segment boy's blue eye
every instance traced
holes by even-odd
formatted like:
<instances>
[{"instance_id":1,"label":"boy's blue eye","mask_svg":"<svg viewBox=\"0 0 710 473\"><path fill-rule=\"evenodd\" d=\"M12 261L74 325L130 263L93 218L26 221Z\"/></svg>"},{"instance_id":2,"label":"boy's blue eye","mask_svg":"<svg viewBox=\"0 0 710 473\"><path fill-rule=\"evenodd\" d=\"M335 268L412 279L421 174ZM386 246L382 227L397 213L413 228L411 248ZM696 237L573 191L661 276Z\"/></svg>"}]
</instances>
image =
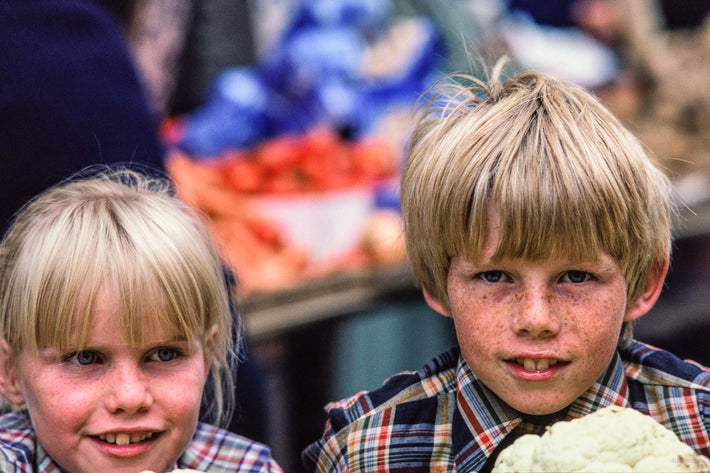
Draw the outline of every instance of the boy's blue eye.
<instances>
[{"instance_id":1,"label":"boy's blue eye","mask_svg":"<svg viewBox=\"0 0 710 473\"><path fill-rule=\"evenodd\" d=\"M80 351L68 357L67 361L81 365L89 365L95 363L97 360L97 356L95 352L89 351Z\"/></svg>"},{"instance_id":2,"label":"boy's blue eye","mask_svg":"<svg viewBox=\"0 0 710 473\"><path fill-rule=\"evenodd\" d=\"M478 274L479 278L487 282L492 283L500 282L506 279L506 274L502 271L488 271Z\"/></svg>"},{"instance_id":3,"label":"boy's blue eye","mask_svg":"<svg viewBox=\"0 0 710 473\"><path fill-rule=\"evenodd\" d=\"M563 277L566 281L577 284L585 282L591 279L591 275L586 272L577 270L573 270L565 273Z\"/></svg>"}]
</instances>

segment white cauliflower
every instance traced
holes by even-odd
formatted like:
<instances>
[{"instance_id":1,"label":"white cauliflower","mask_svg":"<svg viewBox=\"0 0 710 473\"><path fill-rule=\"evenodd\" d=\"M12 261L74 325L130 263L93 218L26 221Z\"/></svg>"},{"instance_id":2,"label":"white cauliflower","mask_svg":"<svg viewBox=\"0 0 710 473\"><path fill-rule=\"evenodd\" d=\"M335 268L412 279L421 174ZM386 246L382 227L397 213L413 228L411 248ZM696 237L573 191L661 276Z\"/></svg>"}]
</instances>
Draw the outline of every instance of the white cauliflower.
<instances>
[{"instance_id":1,"label":"white cauliflower","mask_svg":"<svg viewBox=\"0 0 710 473\"><path fill-rule=\"evenodd\" d=\"M610 406L578 419L553 424L542 436L530 435L522 436L501 452L492 473L567 472L695 472L710 473L710 460L696 453L691 447L679 440L675 434L650 417L630 408Z\"/></svg>"}]
</instances>

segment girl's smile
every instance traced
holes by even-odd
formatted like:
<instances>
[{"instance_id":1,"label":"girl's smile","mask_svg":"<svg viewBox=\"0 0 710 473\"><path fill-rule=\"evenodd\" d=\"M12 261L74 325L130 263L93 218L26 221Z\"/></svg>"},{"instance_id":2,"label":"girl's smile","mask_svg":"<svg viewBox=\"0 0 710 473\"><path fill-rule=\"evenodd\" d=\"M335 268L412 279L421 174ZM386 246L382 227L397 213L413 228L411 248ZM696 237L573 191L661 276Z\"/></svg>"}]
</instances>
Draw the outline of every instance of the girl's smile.
<instances>
[{"instance_id":1,"label":"girl's smile","mask_svg":"<svg viewBox=\"0 0 710 473\"><path fill-rule=\"evenodd\" d=\"M201 397L209 366L203 347L196 341L177 339L163 328L151 326L145 340L137 346L129 345L123 340L110 295L103 290L98 295L86 341L80 349L72 348L63 353L52 347L42 349L36 356L26 350L22 351L11 373L9 398L18 404L25 403L29 411L33 426L43 447L51 457L65 469L74 473L105 472L134 472L144 470L165 471L173 465L189 443L198 419Z\"/></svg>"}]
</instances>

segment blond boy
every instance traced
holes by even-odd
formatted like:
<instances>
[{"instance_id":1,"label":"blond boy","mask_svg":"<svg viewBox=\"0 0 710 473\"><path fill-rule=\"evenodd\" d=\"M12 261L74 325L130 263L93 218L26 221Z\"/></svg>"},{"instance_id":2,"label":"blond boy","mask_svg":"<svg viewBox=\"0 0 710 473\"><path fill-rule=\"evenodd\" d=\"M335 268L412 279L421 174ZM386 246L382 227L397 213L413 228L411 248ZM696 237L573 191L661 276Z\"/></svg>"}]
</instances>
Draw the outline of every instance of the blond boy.
<instances>
[{"instance_id":1,"label":"blond boy","mask_svg":"<svg viewBox=\"0 0 710 473\"><path fill-rule=\"evenodd\" d=\"M653 307L661 291L669 262L671 199L669 180L649 160L639 142L586 90L535 72L524 72L503 81L499 62L487 83L465 76L455 77L428 105L413 134L401 189L407 253L428 305L453 321L459 346L437 357L419 371L394 375L380 389L327 405L328 420L323 438L303 451L303 460L309 471L489 471L499 451L523 433L539 433L553 421L580 417L607 405L630 406L654 417L701 454L710 455L710 370L633 340L630 324Z\"/></svg>"}]
</instances>

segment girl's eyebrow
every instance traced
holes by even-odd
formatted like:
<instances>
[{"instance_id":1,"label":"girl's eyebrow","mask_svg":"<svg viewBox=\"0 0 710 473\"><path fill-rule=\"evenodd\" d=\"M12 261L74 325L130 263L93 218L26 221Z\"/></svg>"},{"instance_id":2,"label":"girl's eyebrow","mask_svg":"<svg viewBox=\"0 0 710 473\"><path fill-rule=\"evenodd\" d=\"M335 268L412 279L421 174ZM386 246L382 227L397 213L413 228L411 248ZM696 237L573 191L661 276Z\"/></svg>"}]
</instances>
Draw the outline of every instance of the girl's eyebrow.
<instances>
[{"instance_id":1,"label":"girl's eyebrow","mask_svg":"<svg viewBox=\"0 0 710 473\"><path fill-rule=\"evenodd\" d=\"M149 345L157 345L173 343L189 343L191 340L191 338L183 334L177 334L162 338L158 338L150 340L144 340L142 344Z\"/></svg>"},{"instance_id":2,"label":"girl's eyebrow","mask_svg":"<svg viewBox=\"0 0 710 473\"><path fill-rule=\"evenodd\" d=\"M61 354L57 348L53 347L38 348L37 354L38 358L45 360L49 360L59 358L61 357Z\"/></svg>"}]
</instances>

